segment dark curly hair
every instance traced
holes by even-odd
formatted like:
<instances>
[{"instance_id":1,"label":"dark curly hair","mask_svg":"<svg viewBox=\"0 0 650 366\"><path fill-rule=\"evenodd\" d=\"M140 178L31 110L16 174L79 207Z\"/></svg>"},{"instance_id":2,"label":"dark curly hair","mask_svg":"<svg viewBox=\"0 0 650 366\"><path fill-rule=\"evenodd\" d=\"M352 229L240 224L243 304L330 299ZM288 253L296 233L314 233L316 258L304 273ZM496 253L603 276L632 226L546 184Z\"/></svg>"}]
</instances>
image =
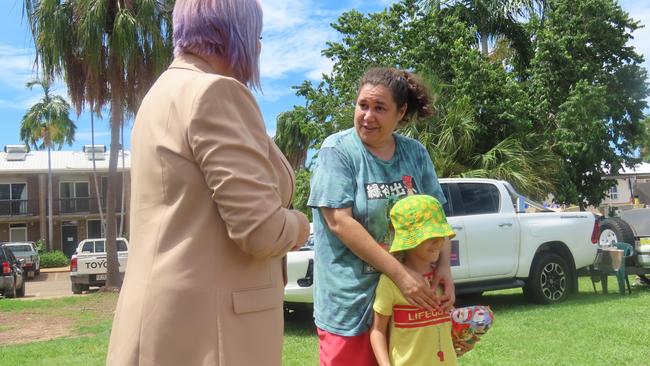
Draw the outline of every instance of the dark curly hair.
<instances>
[{"instance_id":1,"label":"dark curly hair","mask_svg":"<svg viewBox=\"0 0 650 366\"><path fill-rule=\"evenodd\" d=\"M363 86L369 84L374 86L381 85L389 89L398 108L407 103L407 110L401 122L407 122L416 119L431 117L434 113L431 104L431 97L427 88L421 80L417 76L410 72L394 68L384 67L370 68L363 76L360 81L357 95Z\"/></svg>"}]
</instances>

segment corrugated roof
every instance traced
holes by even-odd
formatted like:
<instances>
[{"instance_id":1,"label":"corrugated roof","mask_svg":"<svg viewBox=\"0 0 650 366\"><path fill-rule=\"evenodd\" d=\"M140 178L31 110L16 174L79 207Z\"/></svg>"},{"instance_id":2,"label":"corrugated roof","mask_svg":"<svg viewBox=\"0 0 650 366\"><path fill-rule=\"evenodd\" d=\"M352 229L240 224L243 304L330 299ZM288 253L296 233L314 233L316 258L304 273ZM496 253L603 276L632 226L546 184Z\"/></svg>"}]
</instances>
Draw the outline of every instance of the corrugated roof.
<instances>
[{"instance_id":1,"label":"corrugated roof","mask_svg":"<svg viewBox=\"0 0 650 366\"><path fill-rule=\"evenodd\" d=\"M643 163L638 164L633 167L628 167L624 166L620 171L619 169L619 175L625 175L646 174L650 174L650 163L643 162Z\"/></svg>"},{"instance_id":2,"label":"corrugated roof","mask_svg":"<svg viewBox=\"0 0 650 366\"><path fill-rule=\"evenodd\" d=\"M7 152L0 152L0 174L15 173L24 173L47 172L48 168L48 162L47 151L31 151L27 153L24 161L8 161L6 158ZM52 171L60 173L63 172L79 172L92 171L92 161L88 159L88 155L81 151L53 151L51 153ZM110 151L105 151L105 160L95 160L96 167L97 171L107 172L108 168ZM130 151L124 152L124 166L126 170L130 170ZM118 171L122 170L122 151L120 151L118 161Z\"/></svg>"}]
</instances>

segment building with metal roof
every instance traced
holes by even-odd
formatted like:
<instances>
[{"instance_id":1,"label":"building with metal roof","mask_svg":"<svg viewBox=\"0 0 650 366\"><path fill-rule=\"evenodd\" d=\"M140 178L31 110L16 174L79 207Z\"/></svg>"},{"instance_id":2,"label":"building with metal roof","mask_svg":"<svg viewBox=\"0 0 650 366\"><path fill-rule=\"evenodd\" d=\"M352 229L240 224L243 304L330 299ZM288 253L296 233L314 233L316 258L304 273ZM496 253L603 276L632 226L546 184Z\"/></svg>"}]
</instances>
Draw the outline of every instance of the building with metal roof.
<instances>
[{"instance_id":1,"label":"building with metal roof","mask_svg":"<svg viewBox=\"0 0 650 366\"><path fill-rule=\"evenodd\" d=\"M104 232L100 212L105 213L110 151L103 145L85 145L81 151L59 150L50 151L49 158L51 163L52 181L53 238L50 248L61 250L70 257L79 241L88 238L104 237ZM47 240L47 203L48 151L31 151L23 145L7 145L0 153L0 241L36 241L40 239ZM129 151L118 151L118 171L120 175L116 199L118 236L128 236L128 214L130 183L130 168L131 164ZM96 182L93 173L93 161L96 168L97 178Z\"/></svg>"}]
</instances>

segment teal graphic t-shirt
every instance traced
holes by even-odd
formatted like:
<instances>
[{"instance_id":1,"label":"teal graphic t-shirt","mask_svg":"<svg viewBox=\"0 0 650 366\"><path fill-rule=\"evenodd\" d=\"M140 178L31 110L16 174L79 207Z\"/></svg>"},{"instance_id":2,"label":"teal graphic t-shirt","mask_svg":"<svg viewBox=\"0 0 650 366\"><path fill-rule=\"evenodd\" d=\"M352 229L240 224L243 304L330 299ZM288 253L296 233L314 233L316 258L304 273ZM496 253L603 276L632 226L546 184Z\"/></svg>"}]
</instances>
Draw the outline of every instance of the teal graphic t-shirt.
<instances>
[{"instance_id":1,"label":"teal graphic t-shirt","mask_svg":"<svg viewBox=\"0 0 650 366\"><path fill-rule=\"evenodd\" d=\"M406 195L407 189L404 177L411 177L413 193L433 195L444 205L446 201L440 186L431 160L423 145L416 140L395 134L396 149L392 159L387 161L379 159L366 149L354 129L349 129L330 136L324 141L316 159L311 182L311 189L308 205L312 207L315 249L314 270L315 287L314 292L314 313L316 326L331 333L346 336L358 335L368 330L372 320L372 304L377 283L380 274L353 253L329 230L320 212L319 207L336 208L352 208L353 217L362 224L378 243L388 243L388 209L389 199Z\"/></svg>"}]
</instances>

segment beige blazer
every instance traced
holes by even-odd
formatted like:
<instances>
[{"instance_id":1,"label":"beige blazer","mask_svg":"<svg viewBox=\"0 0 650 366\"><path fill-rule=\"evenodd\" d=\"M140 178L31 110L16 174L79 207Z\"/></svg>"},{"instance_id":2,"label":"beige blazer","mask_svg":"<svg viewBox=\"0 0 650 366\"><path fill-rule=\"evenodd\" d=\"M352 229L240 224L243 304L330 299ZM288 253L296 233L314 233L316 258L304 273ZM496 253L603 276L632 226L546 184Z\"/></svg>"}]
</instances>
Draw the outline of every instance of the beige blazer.
<instances>
[{"instance_id":1,"label":"beige blazer","mask_svg":"<svg viewBox=\"0 0 650 366\"><path fill-rule=\"evenodd\" d=\"M147 94L137 114L132 133L132 182L130 250L126 275L117 306L106 364L118 366L136 365L175 366L210 365L280 365L283 334L283 257L309 229L305 216L288 208L293 193L294 179L291 167L266 133L261 113L249 89L234 79L218 75L206 62L192 55L184 55L176 58Z\"/></svg>"}]
</instances>

